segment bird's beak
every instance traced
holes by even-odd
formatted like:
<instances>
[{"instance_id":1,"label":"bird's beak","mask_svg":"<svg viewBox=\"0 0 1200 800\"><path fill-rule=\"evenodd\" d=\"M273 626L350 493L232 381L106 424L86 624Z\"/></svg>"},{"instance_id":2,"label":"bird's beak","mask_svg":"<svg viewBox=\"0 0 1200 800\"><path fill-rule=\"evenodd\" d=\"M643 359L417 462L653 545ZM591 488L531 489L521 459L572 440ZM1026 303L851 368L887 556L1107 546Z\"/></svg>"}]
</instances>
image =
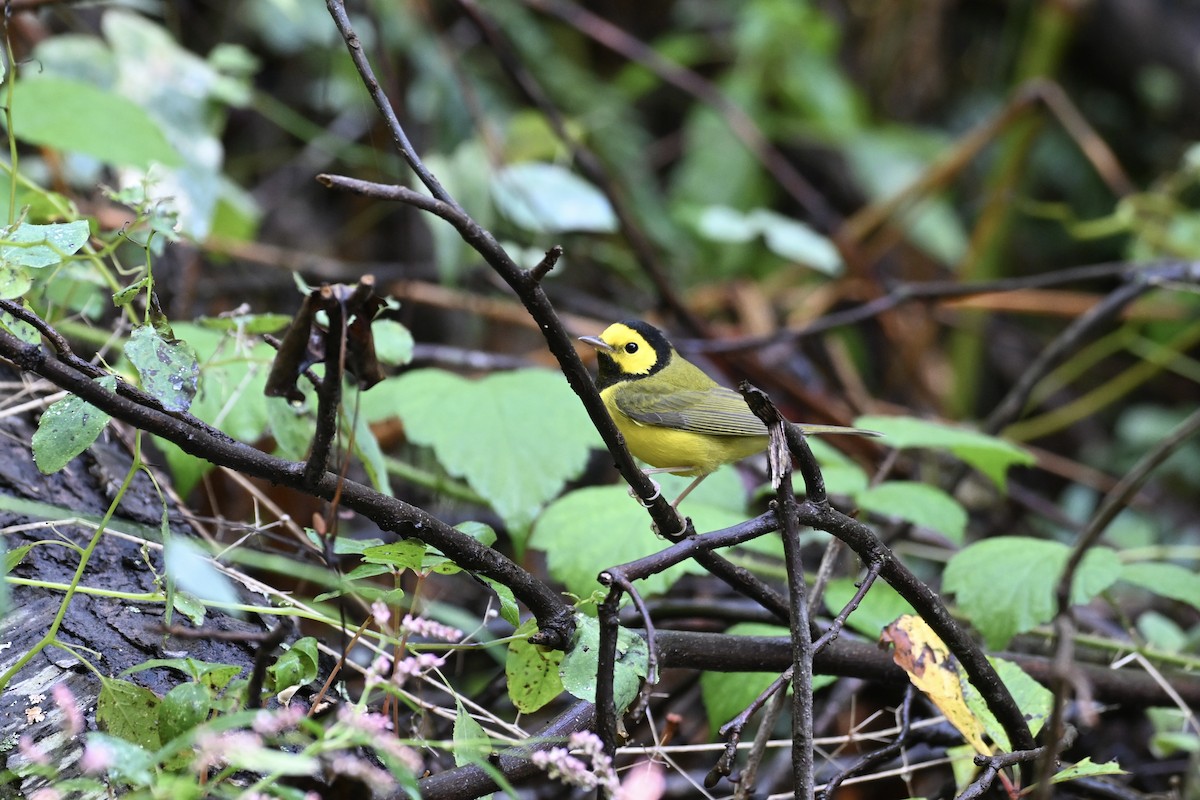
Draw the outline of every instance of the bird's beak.
<instances>
[{"instance_id":1,"label":"bird's beak","mask_svg":"<svg viewBox=\"0 0 1200 800\"><path fill-rule=\"evenodd\" d=\"M610 353L614 352L614 348L609 344L598 337L592 336L579 337L579 341L586 343L598 351L606 353Z\"/></svg>"}]
</instances>

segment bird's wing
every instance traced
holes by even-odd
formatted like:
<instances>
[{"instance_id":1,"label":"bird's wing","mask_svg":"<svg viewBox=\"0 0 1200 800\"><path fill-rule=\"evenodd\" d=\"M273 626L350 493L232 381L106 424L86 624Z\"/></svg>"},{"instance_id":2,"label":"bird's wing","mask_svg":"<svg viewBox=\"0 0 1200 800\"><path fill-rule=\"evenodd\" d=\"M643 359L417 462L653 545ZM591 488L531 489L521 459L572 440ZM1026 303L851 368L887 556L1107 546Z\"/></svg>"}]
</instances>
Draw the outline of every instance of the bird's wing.
<instances>
[{"instance_id":1,"label":"bird's wing","mask_svg":"<svg viewBox=\"0 0 1200 800\"><path fill-rule=\"evenodd\" d=\"M645 381L634 381L623 387L616 397L617 409L640 424L659 426L703 434L734 436L764 436L768 434L766 427L750 410L742 396L733 390L718 386L697 390L681 390L668 387L663 390L644 387Z\"/></svg>"}]
</instances>

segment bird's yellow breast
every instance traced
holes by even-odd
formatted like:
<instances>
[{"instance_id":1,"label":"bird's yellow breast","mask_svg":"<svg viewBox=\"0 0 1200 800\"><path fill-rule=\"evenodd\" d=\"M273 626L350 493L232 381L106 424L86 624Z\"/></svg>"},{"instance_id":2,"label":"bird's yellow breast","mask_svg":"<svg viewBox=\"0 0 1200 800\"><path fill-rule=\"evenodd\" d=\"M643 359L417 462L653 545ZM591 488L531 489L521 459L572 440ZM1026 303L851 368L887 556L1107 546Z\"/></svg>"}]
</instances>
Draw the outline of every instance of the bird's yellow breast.
<instances>
[{"instance_id":1,"label":"bird's yellow breast","mask_svg":"<svg viewBox=\"0 0 1200 800\"><path fill-rule=\"evenodd\" d=\"M723 464L739 460L763 451L767 447L768 436L729 436L700 433L679 429L640 423L630 418L616 406L614 395L622 386L618 384L602 390L601 396L614 422L624 437L629 450L637 458L657 468L680 468L672 473L687 476L707 475Z\"/></svg>"}]
</instances>

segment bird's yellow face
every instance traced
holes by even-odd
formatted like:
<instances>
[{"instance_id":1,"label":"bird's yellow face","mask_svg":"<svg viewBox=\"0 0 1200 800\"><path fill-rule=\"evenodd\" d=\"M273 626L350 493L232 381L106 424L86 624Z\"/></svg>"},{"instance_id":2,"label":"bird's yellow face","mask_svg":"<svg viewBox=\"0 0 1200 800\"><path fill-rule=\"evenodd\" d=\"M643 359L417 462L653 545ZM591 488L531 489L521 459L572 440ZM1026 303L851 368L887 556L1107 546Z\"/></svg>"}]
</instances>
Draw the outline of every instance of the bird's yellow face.
<instances>
[{"instance_id":1,"label":"bird's yellow face","mask_svg":"<svg viewBox=\"0 0 1200 800\"><path fill-rule=\"evenodd\" d=\"M638 321L612 323L599 337L581 337L581 340L596 348L599 364L598 386L602 389L621 381L645 377L661 371L672 359L673 354L672 347L660 331L645 323Z\"/></svg>"}]
</instances>

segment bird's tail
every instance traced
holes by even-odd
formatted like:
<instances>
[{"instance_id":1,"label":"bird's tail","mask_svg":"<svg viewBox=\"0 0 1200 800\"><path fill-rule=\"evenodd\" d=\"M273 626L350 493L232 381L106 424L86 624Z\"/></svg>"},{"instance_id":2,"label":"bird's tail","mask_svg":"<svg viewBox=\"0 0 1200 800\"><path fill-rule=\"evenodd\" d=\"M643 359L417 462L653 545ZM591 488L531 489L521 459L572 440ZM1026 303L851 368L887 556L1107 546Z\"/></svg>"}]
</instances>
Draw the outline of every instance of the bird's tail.
<instances>
[{"instance_id":1,"label":"bird's tail","mask_svg":"<svg viewBox=\"0 0 1200 800\"><path fill-rule=\"evenodd\" d=\"M850 427L831 425L809 424L802 424L792 423L801 433L807 436L812 435L829 435L838 434L868 436L875 437L884 435L880 432L864 429Z\"/></svg>"}]
</instances>

